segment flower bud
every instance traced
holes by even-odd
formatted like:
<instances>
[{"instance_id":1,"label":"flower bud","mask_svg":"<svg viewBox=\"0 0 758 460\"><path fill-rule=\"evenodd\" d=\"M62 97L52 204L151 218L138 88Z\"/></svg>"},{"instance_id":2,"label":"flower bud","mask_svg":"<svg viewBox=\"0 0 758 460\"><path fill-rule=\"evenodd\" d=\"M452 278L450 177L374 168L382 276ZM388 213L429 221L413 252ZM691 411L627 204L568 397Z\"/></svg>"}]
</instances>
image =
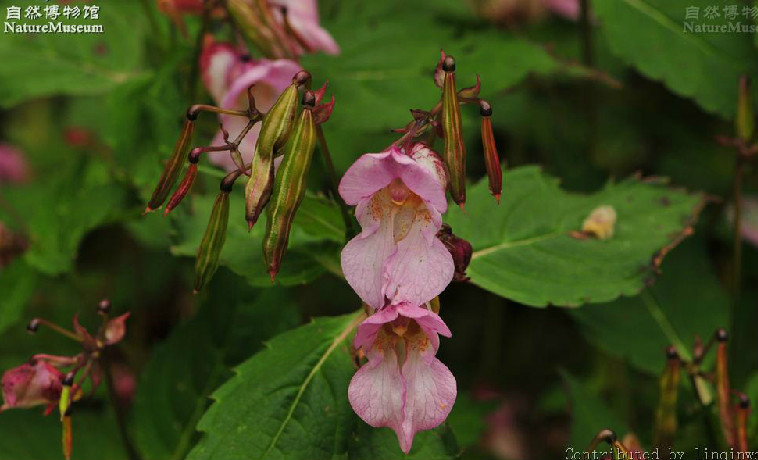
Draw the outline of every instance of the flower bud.
<instances>
[{"instance_id":1,"label":"flower bud","mask_svg":"<svg viewBox=\"0 0 758 460\"><path fill-rule=\"evenodd\" d=\"M131 314L128 312L124 314L109 320L106 324L104 331L104 337L106 345L112 345L121 341L125 335L126 331L126 327L125 322Z\"/></svg>"},{"instance_id":2,"label":"flower bud","mask_svg":"<svg viewBox=\"0 0 758 460\"><path fill-rule=\"evenodd\" d=\"M481 129L482 142L483 146L490 193L494 196L499 204L502 191L502 172L493 132L491 120L492 109L490 104L485 101L480 101L480 113L482 122Z\"/></svg>"},{"instance_id":3,"label":"flower bud","mask_svg":"<svg viewBox=\"0 0 758 460\"><path fill-rule=\"evenodd\" d=\"M315 103L315 97L312 92L306 91L303 100L304 108L290 138L285 146L284 158L277 173L272 195L272 202L268 209L268 215L266 231L263 242L263 248L267 269L273 281L279 270L282 258L287 247L290 230L297 210L304 196L306 188L306 180L317 138L316 127L312 110Z\"/></svg>"},{"instance_id":4,"label":"flower bud","mask_svg":"<svg viewBox=\"0 0 758 460\"><path fill-rule=\"evenodd\" d=\"M444 79L441 116L441 126L445 143L444 159L448 169L450 190L453 200L462 207L466 199L466 187L465 163L466 155L462 132L461 113L455 83L455 62L454 57L447 55L442 62L442 69L444 73Z\"/></svg>"},{"instance_id":5,"label":"flower bud","mask_svg":"<svg viewBox=\"0 0 758 460\"><path fill-rule=\"evenodd\" d=\"M195 268L195 276L194 292L196 293L202 289L213 276L218 267L221 253L226 238L229 210L229 193L231 190L231 184L226 185L226 182L222 182L222 189L217 196L213 205L209 221L198 251Z\"/></svg>"},{"instance_id":6,"label":"flower bud","mask_svg":"<svg viewBox=\"0 0 758 460\"><path fill-rule=\"evenodd\" d=\"M3 399L3 404L0 408L0 412L10 408L26 408L48 404L54 404L59 400L61 393L61 383L62 373L57 369L43 360L33 361L8 370L3 374L1 382Z\"/></svg>"},{"instance_id":7,"label":"flower bud","mask_svg":"<svg viewBox=\"0 0 758 460\"><path fill-rule=\"evenodd\" d=\"M173 152L167 163L145 211L149 212L153 211L161 206L168 196L177 179L187 155L186 151L190 143L194 129L194 121L197 115L192 115L188 114L181 134L176 144Z\"/></svg>"},{"instance_id":8,"label":"flower bud","mask_svg":"<svg viewBox=\"0 0 758 460\"><path fill-rule=\"evenodd\" d=\"M263 4L265 9L266 2L261 2L241 0L226 0L226 8L232 20L244 37L248 40L267 57L272 57L279 58L288 56L289 53L284 46L284 40L276 36L275 29L272 29L263 19L271 14L267 11L262 11L259 5Z\"/></svg>"},{"instance_id":9,"label":"flower bud","mask_svg":"<svg viewBox=\"0 0 758 460\"><path fill-rule=\"evenodd\" d=\"M273 160L275 151L279 150L285 143L292 128L297 110L298 81L301 71L295 77L291 85L286 88L263 119L261 129L256 144L255 153L252 161L251 174L245 188L245 215L250 229L255 224L263 208L269 201L274 181L274 167Z\"/></svg>"},{"instance_id":10,"label":"flower bud","mask_svg":"<svg viewBox=\"0 0 758 460\"><path fill-rule=\"evenodd\" d=\"M437 234L437 236L451 254L453 259L455 270L453 278L456 281L467 281L470 279L466 275L466 269L470 263L473 252L472 245L467 241L453 234L452 229L448 224L442 224L441 228Z\"/></svg>"},{"instance_id":11,"label":"flower bud","mask_svg":"<svg viewBox=\"0 0 758 460\"><path fill-rule=\"evenodd\" d=\"M654 446L664 448L673 446L673 442L677 429L678 424L677 417L677 404L679 383L681 376L681 362L675 347L671 346L667 351L667 361L663 372L659 380L660 396L655 418L654 439Z\"/></svg>"},{"instance_id":12,"label":"flower bud","mask_svg":"<svg viewBox=\"0 0 758 460\"><path fill-rule=\"evenodd\" d=\"M741 75L739 82L739 87L736 120L736 131L738 138L746 142L752 138L754 130L755 124L751 86L749 77L746 75Z\"/></svg>"}]
</instances>

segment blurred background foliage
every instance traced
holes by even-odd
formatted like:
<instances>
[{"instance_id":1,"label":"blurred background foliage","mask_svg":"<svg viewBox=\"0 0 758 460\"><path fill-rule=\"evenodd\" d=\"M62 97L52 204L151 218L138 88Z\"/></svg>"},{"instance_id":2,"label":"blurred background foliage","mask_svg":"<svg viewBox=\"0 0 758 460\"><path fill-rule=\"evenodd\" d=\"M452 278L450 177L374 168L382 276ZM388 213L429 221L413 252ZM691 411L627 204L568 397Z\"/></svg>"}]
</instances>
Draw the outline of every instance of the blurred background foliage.
<instances>
[{"instance_id":1,"label":"blurred background foliage","mask_svg":"<svg viewBox=\"0 0 758 460\"><path fill-rule=\"evenodd\" d=\"M614 199L635 219L622 220L617 250L586 258L568 242L472 266L474 282L453 284L441 298L443 316L455 335L441 345L440 356L458 379L459 399L445 427L419 437L410 458L524 459L560 456L567 443L582 449L600 428L611 427L622 435L633 431L648 447L666 345L690 349L696 337L708 338L717 327L733 325L730 370L734 386L758 401L757 284L758 256L754 243L744 243L741 275L733 268L730 214L736 154L715 142L716 135L732 135L739 75L758 77L758 55L753 34L683 32L685 9L700 0L592 0L590 24L551 15L512 11L496 18L487 8L500 0L359 2L320 0L322 24L342 47L340 56L310 55L300 61L318 83L328 79L337 106L325 130L338 172L343 172L361 153L381 150L395 138L388 130L405 125L410 108L431 108L440 94L430 78L441 48L457 57L460 87L482 80L482 95L492 103L499 148L509 168L537 164L544 170L520 169L505 176L504 201L512 228L554 209L601 204ZM183 38L152 2L113 1L100 5L105 35L4 35L0 41L0 139L23 150L31 172L25 183L0 185L0 222L7 238L0 277L0 369L11 368L39 352L64 353L73 346L47 331L28 337L23 326L33 315L68 324L75 313L94 325L96 301L109 296L117 312L131 311L127 338L113 358L125 385L112 406L105 390L76 406L74 458L184 458L201 438L195 427L210 403L209 395L233 374L230 370L263 349L263 343L315 317L345 315L358 309L358 299L340 278L338 254L345 235L338 208L324 196L328 178L317 161L277 285L272 287L260 258L261 223L248 235L241 218L233 219L220 270L207 292L191 296L193 259L220 173L206 166L189 202L168 218L159 213L140 215L179 132L186 107L209 97L193 92L194 42ZM0 458L60 458L58 421L32 410L0 414ZM480 229L497 208L481 185L470 193L471 221L455 209L448 218L458 235L486 246L497 236ZM349 458L402 457L389 430L370 430L352 419ZM659 268L644 267L704 200L694 236L672 251ZM484 176L476 111L464 106L471 183ZM684 393L681 448L705 443L692 395ZM505 286L515 262L531 263L550 250L559 262L533 263L530 280ZM699 195L622 180L634 174L663 177ZM758 182L754 163L746 165L743 195L755 196ZM198 127L197 144L209 141L216 126L210 118ZM731 322L729 314L735 275L743 279ZM668 218L652 209L654 200L673 200ZM583 297L571 290L579 277L595 290ZM633 197L656 196L625 209L620 192ZM255 374L258 364L251 359L238 372ZM748 2L713 0L707 4L749 6ZM191 37L199 28L198 18L186 18ZM625 264L624 271L606 273L607 266ZM530 308L555 303L579 308ZM210 440L191 453L200 459ZM554 187L553 195L525 192ZM598 192L587 199L567 192ZM519 179L531 170L537 183ZM584 216L577 214L567 225L577 225Z\"/></svg>"}]
</instances>

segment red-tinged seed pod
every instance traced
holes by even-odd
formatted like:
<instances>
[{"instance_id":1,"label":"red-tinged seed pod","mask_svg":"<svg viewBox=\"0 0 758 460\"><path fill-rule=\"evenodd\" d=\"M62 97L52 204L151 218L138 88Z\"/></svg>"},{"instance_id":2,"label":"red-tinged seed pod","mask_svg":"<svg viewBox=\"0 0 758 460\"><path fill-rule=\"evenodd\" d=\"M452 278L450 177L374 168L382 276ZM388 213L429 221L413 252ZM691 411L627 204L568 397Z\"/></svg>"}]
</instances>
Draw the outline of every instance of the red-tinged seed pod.
<instances>
[{"instance_id":1,"label":"red-tinged seed pod","mask_svg":"<svg viewBox=\"0 0 758 460\"><path fill-rule=\"evenodd\" d=\"M164 215L166 215L176 207L184 199L191 189L197 176L198 169L197 158L189 157L190 164L182 181L177 188L165 208Z\"/></svg>"},{"instance_id":2,"label":"red-tinged seed pod","mask_svg":"<svg viewBox=\"0 0 758 460\"><path fill-rule=\"evenodd\" d=\"M290 230L296 213L304 196L306 188L306 181L317 139L316 126L312 111L315 104L315 95L310 91L306 91L303 97L304 108L295 126L293 133L284 148L284 157L277 173L270 204L267 210L267 224L263 242L263 250L267 269L273 281L279 270L283 256L287 247Z\"/></svg>"},{"instance_id":3,"label":"red-tinged seed pod","mask_svg":"<svg viewBox=\"0 0 758 460\"><path fill-rule=\"evenodd\" d=\"M681 376L681 361L675 347L671 346L666 351L667 358L666 364L659 380L659 384L660 396L658 406L656 410L654 430L654 446L664 449L672 447L678 426L677 412L678 389Z\"/></svg>"},{"instance_id":4,"label":"red-tinged seed pod","mask_svg":"<svg viewBox=\"0 0 758 460\"><path fill-rule=\"evenodd\" d=\"M229 194L232 188L232 184L222 181L221 190L217 196L214 203L206 230L199 247L195 268L195 275L194 292L197 293L210 281L218 267L221 253L225 242L228 222L229 210Z\"/></svg>"},{"instance_id":5,"label":"red-tinged seed pod","mask_svg":"<svg viewBox=\"0 0 758 460\"><path fill-rule=\"evenodd\" d=\"M719 412L723 436L727 446L734 446L734 417L733 408L731 402L731 395L728 371L727 350L728 335L725 329L721 328L716 333L717 344L715 378L715 383L718 402Z\"/></svg>"},{"instance_id":6,"label":"red-tinged seed pod","mask_svg":"<svg viewBox=\"0 0 758 460\"><path fill-rule=\"evenodd\" d=\"M746 142L752 138L755 126L752 94L750 80L747 75L741 75L739 82L737 112L735 120L736 126L736 131L738 138Z\"/></svg>"},{"instance_id":7,"label":"red-tinged seed pod","mask_svg":"<svg viewBox=\"0 0 758 460\"><path fill-rule=\"evenodd\" d=\"M465 171L466 155L463 139L460 107L455 82L455 59L449 55L444 58L442 65L444 73L444 79L441 115L441 125L445 143L444 158L449 174L449 185L451 194L454 201L461 206L465 205L466 195L466 176Z\"/></svg>"},{"instance_id":8,"label":"red-tinged seed pod","mask_svg":"<svg viewBox=\"0 0 758 460\"><path fill-rule=\"evenodd\" d=\"M491 120L492 110L491 105L483 99L480 103L480 113L482 122L481 129L482 142L484 150L485 162L488 178L489 190L499 204L502 191L502 171L493 132Z\"/></svg>"},{"instance_id":9,"label":"red-tinged seed pod","mask_svg":"<svg viewBox=\"0 0 758 460\"><path fill-rule=\"evenodd\" d=\"M69 407L68 413L63 416L62 421L62 451L65 459L70 460L72 453L73 438L72 427L71 412Z\"/></svg>"},{"instance_id":10,"label":"red-tinged seed pod","mask_svg":"<svg viewBox=\"0 0 758 460\"><path fill-rule=\"evenodd\" d=\"M747 423L750 410L750 401L746 394L740 394L740 400L739 404L736 408L735 423L736 445L738 452L748 453L748 444Z\"/></svg>"},{"instance_id":11,"label":"red-tinged seed pod","mask_svg":"<svg viewBox=\"0 0 758 460\"><path fill-rule=\"evenodd\" d=\"M256 223L263 209L269 201L274 181L274 165L273 161L275 154L285 143L292 129L297 111L297 105L298 87L305 78L302 71L293 77L293 81L280 96L270 110L263 119L251 166L251 173L245 188L245 216L250 229Z\"/></svg>"},{"instance_id":12,"label":"red-tinged seed pod","mask_svg":"<svg viewBox=\"0 0 758 460\"><path fill-rule=\"evenodd\" d=\"M189 113L189 111L181 134L175 145L173 152L167 163L155 189L147 206L144 212L150 212L159 208L167 198L177 179L187 155L187 149L191 141L194 128L194 121L197 117L197 113Z\"/></svg>"}]
</instances>

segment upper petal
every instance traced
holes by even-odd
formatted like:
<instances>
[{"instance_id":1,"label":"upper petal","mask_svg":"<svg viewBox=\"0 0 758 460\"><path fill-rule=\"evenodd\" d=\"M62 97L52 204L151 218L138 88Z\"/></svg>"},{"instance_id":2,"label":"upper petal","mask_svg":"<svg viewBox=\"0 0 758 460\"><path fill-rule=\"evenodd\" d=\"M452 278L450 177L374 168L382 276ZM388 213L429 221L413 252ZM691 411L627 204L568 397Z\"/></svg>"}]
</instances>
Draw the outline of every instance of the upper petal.
<instances>
[{"instance_id":1,"label":"upper petal","mask_svg":"<svg viewBox=\"0 0 758 460\"><path fill-rule=\"evenodd\" d=\"M424 333L419 333L413 338L407 341L406 352L406 359L402 367L402 373L406 386L404 417L401 433L399 436L401 449L406 453L410 451L415 434L419 431L431 429L439 425L446 419L454 404L457 393L456 382L454 377L447 367L434 356L434 350Z\"/></svg>"}]
</instances>

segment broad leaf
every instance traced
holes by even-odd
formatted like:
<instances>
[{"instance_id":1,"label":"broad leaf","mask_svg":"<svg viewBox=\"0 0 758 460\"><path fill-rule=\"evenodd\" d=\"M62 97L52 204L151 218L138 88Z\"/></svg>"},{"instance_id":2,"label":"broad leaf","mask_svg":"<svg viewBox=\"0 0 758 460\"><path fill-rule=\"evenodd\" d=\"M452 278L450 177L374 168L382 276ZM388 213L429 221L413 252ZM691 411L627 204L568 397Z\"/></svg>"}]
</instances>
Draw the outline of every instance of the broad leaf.
<instances>
[{"instance_id":1,"label":"broad leaf","mask_svg":"<svg viewBox=\"0 0 758 460\"><path fill-rule=\"evenodd\" d=\"M347 388L354 371L350 351L351 345L350 336L361 316L351 314L339 317L315 319L312 323L276 337L268 343L266 348L235 369L235 375L212 395L215 402L205 414L198 425L203 437L187 458L194 459L224 458L229 460L254 458L277 459L329 459L345 456L354 416L347 398Z\"/></svg>"},{"instance_id":2,"label":"broad leaf","mask_svg":"<svg viewBox=\"0 0 758 460\"><path fill-rule=\"evenodd\" d=\"M420 432L415 436L411 450L407 455L400 450L396 433L388 428L373 428L362 421L358 421L355 432L350 440L348 456L348 460L373 460L377 459L390 460L400 459L433 460L444 460L457 458L459 454L459 449L453 432L448 426L444 425L433 430Z\"/></svg>"},{"instance_id":3,"label":"broad leaf","mask_svg":"<svg viewBox=\"0 0 758 460\"><path fill-rule=\"evenodd\" d=\"M276 279L277 283L285 285L301 284L313 280L324 272L324 266L314 262L321 257L329 258L328 254L337 253L344 240L344 224L335 204L309 194L298 211L290 237L288 249ZM230 219L227 237L221 256L221 263L245 278L253 285L263 287L273 286L265 267L262 251L262 243L266 226L266 217L265 212L249 233L243 212L244 208L240 189L236 189L230 196ZM176 214L179 233L179 242L170 248L173 254L195 257L201 240L207 225L214 197L210 195L198 195L193 197L171 214Z\"/></svg>"},{"instance_id":4,"label":"broad leaf","mask_svg":"<svg viewBox=\"0 0 758 460\"><path fill-rule=\"evenodd\" d=\"M321 2L322 23L340 45L342 51L338 56L317 55L303 56L303 66L313 73L316 83L328 80L336 101L335 111L324 129L338 168L344 171L353 160L369 146L378 151L398 136L389 134L391 128L401 128L412 119L408 111L412 108L430 109L439 101L440 91L433 83L433 73L442 49L457 57L458 84L462 87L474 85L477 73L482 76L482 96L486 98L505 88L515 85L531 73L550 74L565 70L564 66L540 46L481 22L464 9L451 14L448 6L414 0L394 0L385 2ZM367 24L360 34L356 34L356 24Z\"/></svg>"},{"instance_id":5,"label":"broad leaf","mask_svg":"<svg viewBox=\"0 0 758 460\"><path fill-rule=\"evenodd\" d=\"M155 460L183 458L200 436L194 428L210 402L209 395L232 374L230 368L261 348L263 341L298 324L299 314L287 291L272 288L257 295L248 288L232 285L238 278L233 276L230 283L215 283L210 296L197 315L176 329L168 339L156 349L141 376L134 408L135 422L135 440L143 457Z\"/></svg>"},{"instance_id":6,"label":"broad leaf","mask_svg":"<svg viewBox=\"0 0 758 460\"><path fill-rule=\"evenodd\" d=\"M647 181L631 178L618 183L610 183L602 190L590 195L571 194L560 190L557 180L544 174L537 167L529 166L509 170L504 177L505 190L499 206L489 194L485 180L470 188L465 213L455 207L449 211L447 219L456 235L470 241L475 251L467 273L474 283L494 293L531 306L576 306L586 303L610 301L620 296L637 294L654 270L651 264L652 257L685 229L694 219L703 203L703 196L669 188L657 180ZM614 236L608 240L580 239L572 236L570 232L580 230L585 218L599 205L610 205L615 208L617 219Z\"/></svg>"},{"instance_id":7,"label":"broad leaf","mask_svg":"<svg viewBox=\"0 0 758 460\"><path fill-rule=\"evenodd\" d=\"M706 110L731 119L736 112L737 84L740 74L754 75L758 69L756 62L758 55L753 47L751 34L733 31L715 32L689 30L687 25L698 26L728 27L739 23L746 27L752 24L752 20L741 15L731 20L726 18L722 7L735 2L724 1L699 4L690 0L597 0L592 2L593 10L599 18L612 49L622 58L650 78L663 81L669 89L680 95L692 98ZM687 18L687 9L697 4L698 18ZM719 17L707 18L705 9L712 6L716 8Z\"/></svg>"},{"instance_id":8,"label":"broad leaf","mask_svg":"<svg viewBox=\"0 0 758 460\"><path fill-rule=\"evenodd\" d=\"M708 258L704 240L694 239L684 243L662 264L662 276L650 290L635 298L622 298L607 304L589 305L571 312L572 316L578 320L588 340L612 355L627 359L634 367L655 375L660 373L665 363L664 349L670 345L676 345L681 356L689 360L696 335L707 340L717 328L726 325L729 299L714 271Z\"/></svg>"},{"instance_id":9,"label":"broad leaf","mask_svg":"<svg viewBox=\"0 0 758 460\"><path fill-rule=\"evenodd\" d=\"M54 22L43 18L36 20L21 19L17 24L41 25L59 21L64 25L102 25L103 33L51 33L47 34L21 33L5 33L0 44L0 61L5 63L0 69L0 107L9 107L30 98L57 94L76 95L101 94L128 80L140 75L139 65L142 59L145 16L138 2L111 2L100 6L99 19L84 19L82 14L77 20L60 17Z\"/></svg>"}]
</instances>

